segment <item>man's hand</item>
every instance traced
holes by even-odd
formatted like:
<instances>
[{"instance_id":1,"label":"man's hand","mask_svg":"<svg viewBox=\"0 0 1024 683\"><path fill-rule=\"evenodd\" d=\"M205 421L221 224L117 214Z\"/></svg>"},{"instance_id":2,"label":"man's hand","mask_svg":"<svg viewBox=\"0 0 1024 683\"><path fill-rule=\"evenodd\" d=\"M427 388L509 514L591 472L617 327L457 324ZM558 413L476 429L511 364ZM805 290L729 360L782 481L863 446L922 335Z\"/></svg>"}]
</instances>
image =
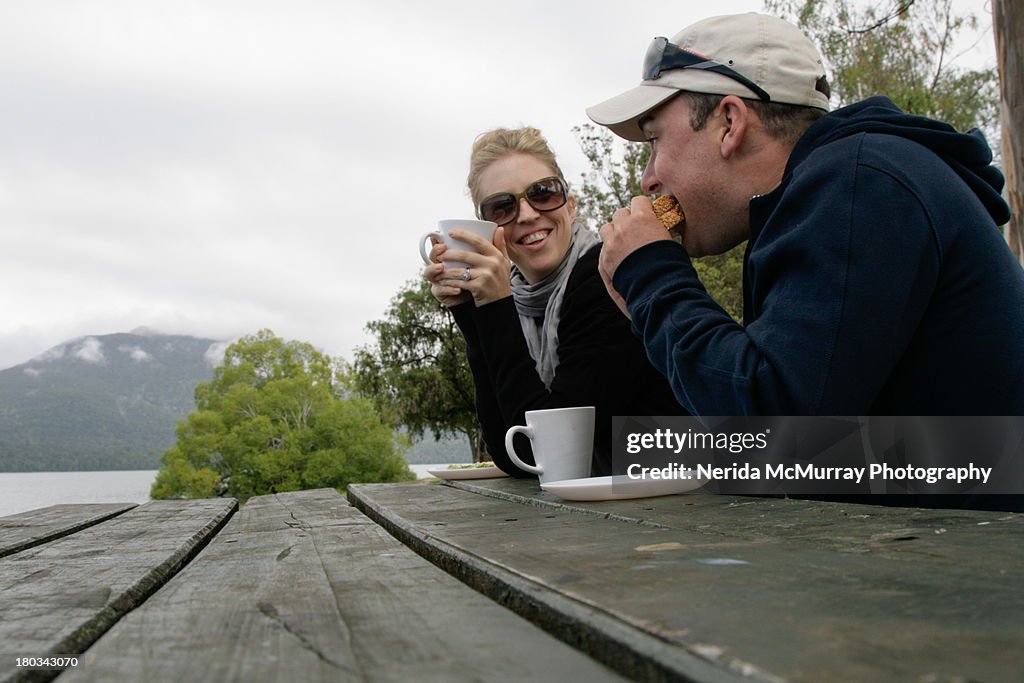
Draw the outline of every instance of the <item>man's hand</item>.
<instances>
[{"instance_id":1,"label":"man's hand","mask_svg":"<svg viewBox=\"0 0 1024 683\"><path fill-rule=\"evenodd\" d=\"M646 197L633 197L630 208L623 208L616 211L610 223L604 225L600 231L603 244L599 262L599 271L611 298L628 318L630 318L625 302L612 285L612 278L620 263L635 250L654 241L672 239L659 220L655 216L651 200Z\"/></svg>"}]
</instances>

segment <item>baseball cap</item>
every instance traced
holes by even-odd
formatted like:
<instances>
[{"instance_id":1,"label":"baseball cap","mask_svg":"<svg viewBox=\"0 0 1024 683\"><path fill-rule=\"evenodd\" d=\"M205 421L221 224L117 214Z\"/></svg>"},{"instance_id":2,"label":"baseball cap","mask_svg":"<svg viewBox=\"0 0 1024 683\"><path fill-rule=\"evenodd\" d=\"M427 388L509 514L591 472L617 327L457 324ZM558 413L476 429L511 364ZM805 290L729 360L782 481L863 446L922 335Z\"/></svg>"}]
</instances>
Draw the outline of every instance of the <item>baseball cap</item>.
<instances>
[{"instance_id":1,"label":"baseball cap","mask_svg":"<svg viewBox=\"0 0 1024 683\"><path fill-rule=\"evenodd\" d=\"M619 95L587 109L587 116L627 140L641 141L645 138L638 124L640 118L682 90L699 93L725 95L829 110L829 89L821 56L816 47L798 27L777 17L756 13L709 17L684 29L669 40L656 38L648 50L644 65L644 79L641 84Z\"/></svg>"}]
</instances>

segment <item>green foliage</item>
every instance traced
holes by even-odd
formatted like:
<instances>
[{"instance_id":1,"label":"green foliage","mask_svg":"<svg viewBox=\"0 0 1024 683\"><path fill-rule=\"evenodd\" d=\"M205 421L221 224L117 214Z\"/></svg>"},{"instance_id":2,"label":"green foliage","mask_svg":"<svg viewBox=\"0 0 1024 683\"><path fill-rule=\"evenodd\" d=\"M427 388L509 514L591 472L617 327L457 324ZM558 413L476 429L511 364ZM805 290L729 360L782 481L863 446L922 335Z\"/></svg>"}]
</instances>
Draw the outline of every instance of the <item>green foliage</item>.
<instances>
[{"instance_id":1,"label":"green foliage","mask_svg":"<svg viewBox=\"0 0 1024 683\"><path fill-rule=\"evenodd\" d=\"M412 480L411 475L392 433L368 400L358 397L342 398L342 366L307 343L283 340L264 329L257 334L243 338L228 348L223 365L215 369L213 379L194 388L197 409L177 425L177 443L162 456L162 466L152 490L153 498L202 497L224 494L243 499L262 494L326 487L341 488L350 483Z\"/></svg>"},{"instance_id":2,"label":"green foliage","mask_svg":"<svg viewBox=\"0 0 1024 683\"><path fill-rule=\"evenodd\" d=\"M978 18L972 13L958 14L953 11L952 0L892 0L867 4L849 0L765 0L766 10L795 22L818 44L831 71L832 105L838 107L878 94L887 96L904 111L949 122L960 131L979 126L991 139L996 140L999 110L998 77L996 69L963 69L956 66L958 38L978 34Z\"/></svg>"},{"instance_id":3,"label":"green foliage","mask_svg":"<svg viewBox=\"0 0 1024 683\"><path fill-rule=\"evenodd\" d=\"M650 146L619 139L606 129L586 124L572 128L591 167L590 171L582 176L581 190L577 197L579 213L591 228L597 229L609 221L617 209L629 206L633 197L645 194L641 182L643 173L650 156ZM693 259L694 267L710 295L737 321L742 320L742 273L745 242L722 254Z\"/></svg>"},{"instance_id":4,"label":"green foliage","mask_svg":"<svg viewBox=\"0 0 1024 683\"><path fill-rule=\"evenodd\" d=\"M693 265L710 296L735 320L741 323L743 311L743 295L742 284L744 255L747 242L743 243L722 254L706 256L693 260Z\"/></svg>"},{"instance_id":5,"label":"green foliage","mask_svg":"<svg viewBox=\"0 0 1024 683\"><path fill-rule=\"evenodd\" d=\"M395 427L404 426L413 437L421 437L428 432L436 439L458 434L468 438L475 461L484 458L484 448L475 412L474 387L465 352L465 343L449 310L434 298L426 281L414 280L406 283L393 298L383 319L369 323L366 330L376 335L376 344L356 350L352 376L354 389L368 397Z\"/></svg>"}]
</instances>

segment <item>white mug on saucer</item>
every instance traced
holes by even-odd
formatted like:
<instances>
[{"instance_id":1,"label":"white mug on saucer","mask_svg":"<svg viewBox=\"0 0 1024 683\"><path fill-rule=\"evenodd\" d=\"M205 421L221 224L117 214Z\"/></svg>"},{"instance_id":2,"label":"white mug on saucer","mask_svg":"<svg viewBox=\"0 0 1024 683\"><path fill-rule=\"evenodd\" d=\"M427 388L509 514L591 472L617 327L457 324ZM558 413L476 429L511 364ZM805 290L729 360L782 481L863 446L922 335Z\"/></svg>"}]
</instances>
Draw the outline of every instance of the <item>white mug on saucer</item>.
<instances>
[{"instance_id":1,"label":"white mug on saucer","mask_svg":"<svg viewBox=\"0 0 1024 683\"><path fill-rule=\"evenodd\" d=\"M589 477L590 473L594 438L595 410L592 406L529 411L525 412L526 425L513 426L506 432L505 443L508 456L522 470L538 475L542 483ZM514 448L513 439L516 433L523 433L530 439L536 466L524 463L517 455Z\"/></svg>"},{"instance_id":2,"label":"white mug on saucer","mask_svg":"<svg viewBox=\"0 0 1024 683\"><path fill-rule=\"evenodd\" d=\"M438 221L438 230L426 233L421 236L419 244L420 253L424 263L428 265L431 263L427 246L429 238L433 237L443 242L451 249L461 249L471 251L477 251L473 246L465 242L451 238L449 233L454 229L465 230L492 242L496 226L495 222L471 219L446 219ZM455 261L444 261L446 268L457 269L467 268L468 264Z\"/></svg>"}]
</instances>

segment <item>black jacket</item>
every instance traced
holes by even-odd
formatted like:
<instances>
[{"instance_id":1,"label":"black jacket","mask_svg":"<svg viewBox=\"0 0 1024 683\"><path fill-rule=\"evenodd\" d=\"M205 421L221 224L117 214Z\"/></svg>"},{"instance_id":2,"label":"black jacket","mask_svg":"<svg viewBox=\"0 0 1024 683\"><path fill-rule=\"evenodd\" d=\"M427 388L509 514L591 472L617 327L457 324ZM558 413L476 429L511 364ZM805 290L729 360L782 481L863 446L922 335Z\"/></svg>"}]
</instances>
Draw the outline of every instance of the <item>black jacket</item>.
<instances>
[{"instance_id":1,"label":"black jacket","mask_svg":"<svg viewBox=\"0 0 1024 683\"><path fill-rule=\"evenodd\" d=\"M657 242L633 252L616 271L613 284L626 300L653 364L669 378L680 404L696 415L1024 415L1024 272L1012 256L997 225L1010 217L1000 193L1004 178L992 164L991 151L979 133L959 133L946 124L903 113L885 98L878 97L830 113L811 126L794 148L779 188L750 202L751 234L744 271L744 326L736 323L712 302L701 285L685 251L673 242Z\"/></svg>"},{"instance_id":2,"label":"black jacket","mask_svg":"<svg viewBox=\"0 0 1024 683\"><path fill-rule=\"evenodd\" d=\"M648 362L640 342L632 333L630 323L610 299L597 270L600 244L581 256L571 273L563 300L559 328L559 363L549 392L545 387L530 356L512 296L477 308L472 302L450 309L465 338L469 363L475 382L477 411L487 447L496 465L513 476L531 476L514 466L505 452L504 439L508 427L525 423L525 411L587 405L596 407L594 460L591 474L598 476L612 473L612 416L683 414L666 381ZM517 452L525 462L534 463L526 439Z\"/></svg>"}]
</instances>

